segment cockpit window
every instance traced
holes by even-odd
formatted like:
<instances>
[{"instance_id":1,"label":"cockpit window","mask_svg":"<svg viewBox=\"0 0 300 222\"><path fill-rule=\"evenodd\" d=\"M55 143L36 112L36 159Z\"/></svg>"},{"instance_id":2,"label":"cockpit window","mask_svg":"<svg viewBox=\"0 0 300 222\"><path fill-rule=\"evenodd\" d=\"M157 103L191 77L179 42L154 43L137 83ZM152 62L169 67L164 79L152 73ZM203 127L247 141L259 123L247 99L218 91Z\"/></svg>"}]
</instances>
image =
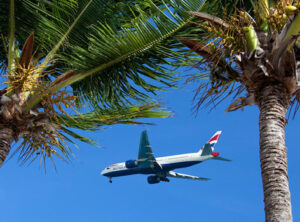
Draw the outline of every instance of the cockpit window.
<instances>
[{"instance_id":1,"label":"cockpit window","mask_svg":"<svg viewBox=\"0 0 300 222\"><path fill-rule=\"evenodd\" d=\"M106 169L110 169L108 166Z\"/></svg>"}]
</instances>

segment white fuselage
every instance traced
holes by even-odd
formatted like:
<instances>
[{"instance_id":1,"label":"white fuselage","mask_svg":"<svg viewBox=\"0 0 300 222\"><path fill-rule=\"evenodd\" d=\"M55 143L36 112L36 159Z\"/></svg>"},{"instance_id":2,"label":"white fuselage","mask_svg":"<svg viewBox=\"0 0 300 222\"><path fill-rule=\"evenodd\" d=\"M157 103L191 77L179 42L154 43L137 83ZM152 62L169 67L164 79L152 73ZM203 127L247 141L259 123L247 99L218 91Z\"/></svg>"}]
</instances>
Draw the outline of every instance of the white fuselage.
<instances>
[{"instance_id":1,"label":"white fuselage","mask_svg":"<svg viewBox=\"0 0 300 222\"><path fill-rule=\"evenodd\" d=\"M207 160L213 158L213 157L214 156L210 155L201 156L199 152L197 153L191 153L161 157L156 158L156 161L160 167L160 169L155 169L155 173L163 172L167 172L173 170L177 168L181 168L188 167L193 165ZM133 168L127 168L124 161L121 163L117 163L105 168L101 173L102 175L110 177L115 177L136 174L150 174L154 173L154 169L149 167L150 168L139 168L138 166Z\"/></svg>"}]
</instances>

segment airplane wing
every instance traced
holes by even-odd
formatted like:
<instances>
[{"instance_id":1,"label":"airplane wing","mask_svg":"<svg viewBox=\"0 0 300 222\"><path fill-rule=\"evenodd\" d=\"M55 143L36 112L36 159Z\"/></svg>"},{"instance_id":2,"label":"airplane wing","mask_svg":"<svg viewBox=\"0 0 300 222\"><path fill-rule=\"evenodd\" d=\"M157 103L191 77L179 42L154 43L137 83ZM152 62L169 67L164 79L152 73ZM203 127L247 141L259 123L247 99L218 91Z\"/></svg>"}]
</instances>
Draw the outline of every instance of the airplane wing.
<instances>
[{"instance_id":1,"label":"airplane wing","mask_svg":"<svg viewBox=\"0 0 300 222\"><path fill-rule=\"evenodd\" d=\"M169 171L166 175L166 176L171 177L177 178L188 179L199 180L206 181L211 179L207 178L206 178L194 176L185 174L177 173L173 171Z\"/></svg>"},{"instance_id":2,"label":"airplane wing","mask_svg":"<svg viewBox=\"0 0 300 222\"><path fill-rule=\"evenodd\" d=\"M160 165L157 163L152 151L148 138L147 133L146 131L143 131L141 135L139 150L138 157L137 162L138 160L138 167L141 168L160 168Z\"/></svg>"}]
</instances>

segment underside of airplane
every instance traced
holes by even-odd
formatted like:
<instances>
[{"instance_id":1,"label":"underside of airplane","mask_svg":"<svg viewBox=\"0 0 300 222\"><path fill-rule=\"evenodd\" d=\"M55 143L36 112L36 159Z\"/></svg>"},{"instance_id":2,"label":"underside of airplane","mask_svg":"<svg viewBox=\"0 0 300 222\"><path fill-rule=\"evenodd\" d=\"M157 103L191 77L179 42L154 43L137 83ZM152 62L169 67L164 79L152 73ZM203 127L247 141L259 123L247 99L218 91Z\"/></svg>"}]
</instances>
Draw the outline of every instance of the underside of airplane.
<instances>
[{"instance_id":1,"label":"underside of airplane","mask_svg":"<svg viewBox=\"0 0 300 222\"><path fill-rule=\"evenodd\" d=\"M109 177L109 181L112 182L112 177L116 177L137 174L153 174L147 178L148 184L155 184L161 181L167 182L171 181L167 178L169 177L186 179L199 180L203 180L201 181L209 180L209 178L195 176L179 173L172 171L175 169L188 167L202 162L211 159L227 161L231 161L230 160L220 157L218 152L214 152L214 147L218 140L221 133L221 131L217 131L211 138L199 151L195 153L191 153L155 158L152 151L148 138L146 131L143 131L141 135L138 157L136 160L128 160L122 163L118 163L108 166L100 173L104 176Z\"/></svg>"}]
</instances>

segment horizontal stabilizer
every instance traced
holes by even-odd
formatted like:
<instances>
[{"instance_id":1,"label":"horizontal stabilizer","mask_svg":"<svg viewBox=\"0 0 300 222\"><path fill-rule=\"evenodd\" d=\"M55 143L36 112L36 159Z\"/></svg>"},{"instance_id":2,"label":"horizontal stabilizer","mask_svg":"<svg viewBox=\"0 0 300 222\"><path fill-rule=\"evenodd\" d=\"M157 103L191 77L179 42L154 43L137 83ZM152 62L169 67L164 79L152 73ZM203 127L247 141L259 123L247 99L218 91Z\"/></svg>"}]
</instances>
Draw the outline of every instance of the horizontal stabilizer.
<instances>
[{"instance_id":1,"label":"horizontal stabilizer","mask_svg":"<svg viewBox=\"0 0 300 222\"><path fill-rule=\"evenodd\" d=\"M177 173L173 171L169 171L166 175L166 176L171 177L177 178L188 179L199 180L206 181L211 179L207 178L206 178L194 176L180 173Z\"/></svg>"},{"instance_id":2,"label":"horizontal stabilizer","mask_svg":"<svg viewBox=\"0 0 300 222\"><path fill-rule=\"evenodd\" d=\"M215 157L211 159L217 160L226 161L232 161L232 160L221 157Z\"/></svg>"}]
</instances>

